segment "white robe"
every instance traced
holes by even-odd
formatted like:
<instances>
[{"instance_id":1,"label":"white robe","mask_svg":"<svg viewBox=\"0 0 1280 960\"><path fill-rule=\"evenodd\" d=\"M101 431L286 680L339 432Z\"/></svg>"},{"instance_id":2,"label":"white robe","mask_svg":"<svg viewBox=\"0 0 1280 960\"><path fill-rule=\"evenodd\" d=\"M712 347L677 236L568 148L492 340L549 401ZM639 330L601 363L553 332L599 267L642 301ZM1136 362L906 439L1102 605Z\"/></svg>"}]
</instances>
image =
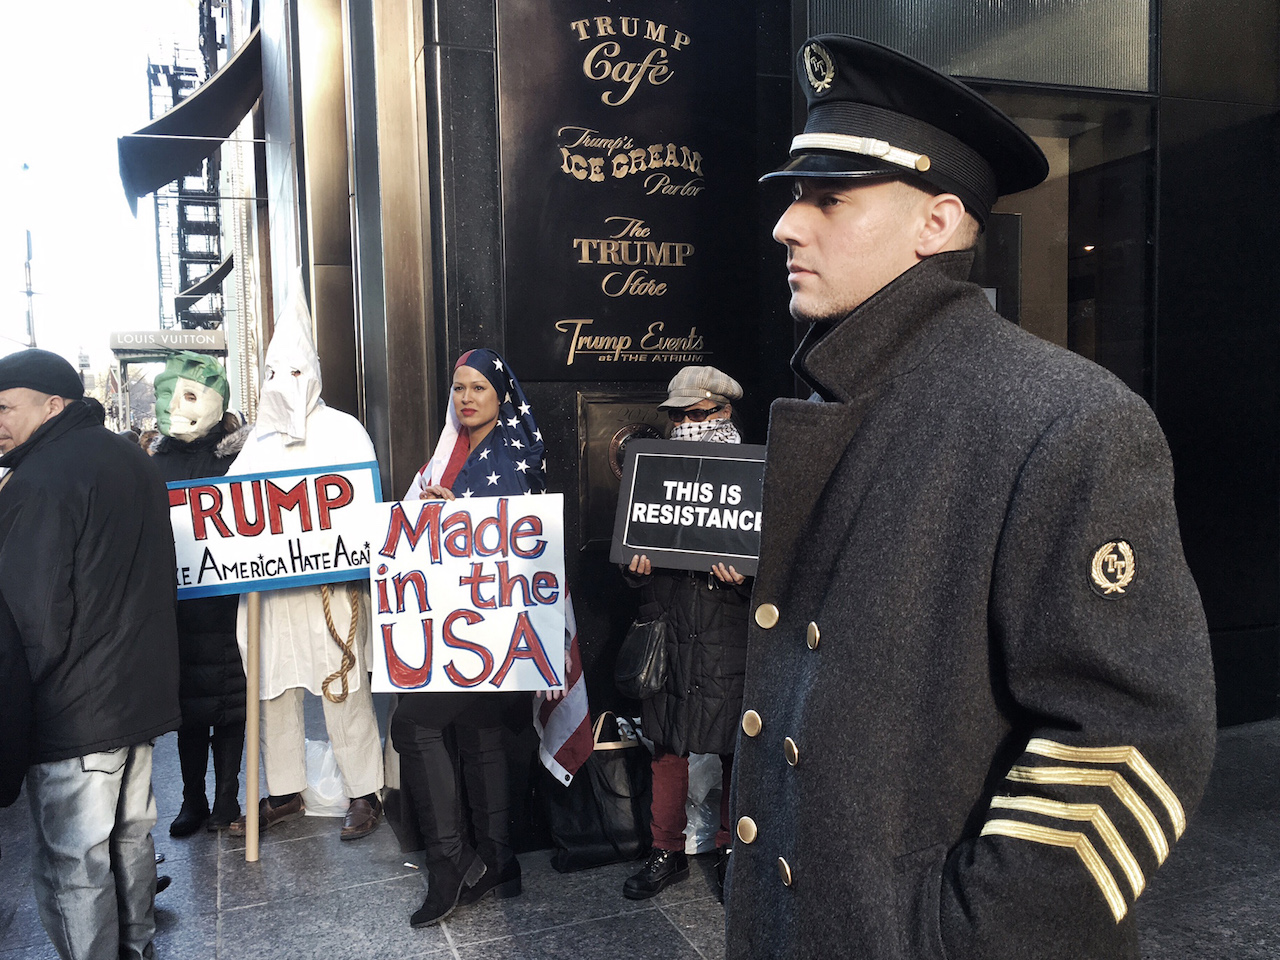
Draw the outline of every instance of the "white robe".
<instances>
[{"instance_id":1,"label":"white robe","mask_svg":"<svg viewBox=\"0 0 1280 960\"><path fill-rule=\"evenodd\" d=\"M302 687L319 696L324 678L341 668L342 651L328 633L319 585L262 592L260 699L273 699L288 689ZM228 471L229 475L375 461L377 455L364 427L355 418L319 403L306 415L306 441L286 444L281 432L253 433ZM330 584L332 618L339 635L346 639L349 630L351 611L346 583ZM368 665L371 639L368 609L368 580L353 581L361 598L357 638L362 665ZM247 596L241 595L237 623L237 635L243 660L247 660ZM364 669L352 669L347 676L349 690L360 688ZM335 683L330 690L341 689Z\"/></svg>"}]
</instances>

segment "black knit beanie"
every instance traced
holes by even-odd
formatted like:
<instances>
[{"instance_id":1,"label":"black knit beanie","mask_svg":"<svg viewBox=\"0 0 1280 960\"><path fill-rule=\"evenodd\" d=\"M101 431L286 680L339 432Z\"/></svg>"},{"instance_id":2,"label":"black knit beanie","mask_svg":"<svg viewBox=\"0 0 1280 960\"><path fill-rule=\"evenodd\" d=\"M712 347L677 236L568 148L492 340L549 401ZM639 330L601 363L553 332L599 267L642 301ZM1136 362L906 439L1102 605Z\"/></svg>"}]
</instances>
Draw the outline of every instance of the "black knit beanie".
<instances>
[{"instance_id":1,"label":"black knit beanie","mask_svg":"<svg viewBox=\"0 0 1280 960\"><path fill-rule=\"evenodd\" d=\"M45 394L58 396L70 399L80 399L83 395L83 386L80 376L71 364L61 356L41 349L31 348L0 358L0 391L23 387Z\"/></svg>"}]
</instances>

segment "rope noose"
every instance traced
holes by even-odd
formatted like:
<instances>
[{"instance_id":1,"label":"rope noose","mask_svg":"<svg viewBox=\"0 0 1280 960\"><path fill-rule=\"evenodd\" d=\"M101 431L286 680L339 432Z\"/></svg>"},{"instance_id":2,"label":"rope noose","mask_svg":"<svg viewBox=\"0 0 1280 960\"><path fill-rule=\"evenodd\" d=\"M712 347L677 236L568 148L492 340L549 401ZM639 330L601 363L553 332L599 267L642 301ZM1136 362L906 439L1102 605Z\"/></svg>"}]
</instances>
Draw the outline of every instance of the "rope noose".
<instances>
[{"instance_id":1,"label":"rope noose","mask_svg":"<svg viewBox=\"0 0 1280 960\"><path fill-rule=\"evenodd\" d=\"M322 584L321 591L325 620L330 636L342 651L342 661L339 669L325 678L322 684L322 692L324 697L335 704L344 702L349 695L347 675L357 662L354 652L354 644L358 623L358 594L353 586L348 585L348 593L351 609L351 619L348 638L345 642L338 634L331 615L330 600L331 593L329 585ZM336 681L341 681L341 692L336 695L329 692L329 685Z\"/></svg>"}]
</instances>

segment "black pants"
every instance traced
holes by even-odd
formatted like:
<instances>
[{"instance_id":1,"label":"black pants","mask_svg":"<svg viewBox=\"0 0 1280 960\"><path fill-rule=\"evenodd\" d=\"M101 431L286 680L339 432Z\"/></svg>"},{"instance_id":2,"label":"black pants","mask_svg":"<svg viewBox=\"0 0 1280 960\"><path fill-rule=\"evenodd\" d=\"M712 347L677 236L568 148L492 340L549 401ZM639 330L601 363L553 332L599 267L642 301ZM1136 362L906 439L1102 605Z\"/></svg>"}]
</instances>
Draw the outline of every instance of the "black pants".
<instances>
[{"instance_id":1,"label":"black pants","mask_svg":"<svg viewBox=\"0 0 1280 960\"><path fill-rule=\"evenodd\" d=\"M443 739L450 725L454 730L477 852L488 869L503 871L514 857L510 842L509 826L511 802L507 758L503 747L502 716L512 705L512 697L527 698L528 694L429 693L401 695L391 722L391 737L400 757L402 782L412 797L425 843L428 863L445 859L457 865L462 861L465 843L459 786L451 756Z\"/></svg>"}]
</instances>

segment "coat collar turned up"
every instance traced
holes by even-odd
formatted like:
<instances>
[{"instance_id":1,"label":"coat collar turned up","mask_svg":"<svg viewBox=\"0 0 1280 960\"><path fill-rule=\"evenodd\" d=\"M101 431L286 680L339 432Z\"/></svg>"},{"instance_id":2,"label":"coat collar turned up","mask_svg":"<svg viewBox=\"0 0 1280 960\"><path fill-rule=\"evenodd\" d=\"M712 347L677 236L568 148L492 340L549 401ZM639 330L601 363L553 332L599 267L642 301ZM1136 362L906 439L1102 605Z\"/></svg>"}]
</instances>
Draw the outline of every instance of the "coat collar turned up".
<instances>
[{"instance_id":1,"label":"coat collar turned up","mask_svg":"<svg viewBox=\"0 0 1280 960\"><path fill-rule=\"evenodd\" d=\"M847 403L878 388L882 384L918 366L947 334L946 318L955 306L971 301L988 310L989 305L980 289L967 282L974 255L972 251L955 251L929 257L896 278L835 325L815 324L804 337L792 360L792 369L825 400Z\"/></svg>"},{"instance_id":2,"label":"coat collar turned up","mask_svg":"<svg viewBox=\"0 0 1280 960\"><path fill-rule=\"evenodd\" d=\"M68 402L62 412L37 428L28 439L0 459L0 467L15 469L35 451L53 442L70 431L85 427L102 426L104 421L103 407L95 401L82 399Z\"/></svg>"}]
</instances>

